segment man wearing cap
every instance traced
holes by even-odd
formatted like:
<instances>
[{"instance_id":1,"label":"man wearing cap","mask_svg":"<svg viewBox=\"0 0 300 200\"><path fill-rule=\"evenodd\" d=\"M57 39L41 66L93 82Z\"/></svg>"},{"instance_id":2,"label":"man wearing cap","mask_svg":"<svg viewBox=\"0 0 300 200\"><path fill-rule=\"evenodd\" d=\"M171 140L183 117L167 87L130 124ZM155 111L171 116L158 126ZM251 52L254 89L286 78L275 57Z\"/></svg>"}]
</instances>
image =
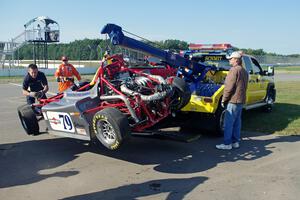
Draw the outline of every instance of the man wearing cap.
<instances>
[{"instance_id":1,"label":"man wearing cap","mask_svg":"<svg viewBox=\"0 0 300 200\"><path fill-rule=\"evenodd\" d=\"M226 109L225 113L224 124L224 144L215 145L217 149L228 150L235 148L239 148L240 144L239 145L240 140L241 124L241 116L243 105L246 101L246 92L248 81L248 74L246 70L242 66L242 55L240 51L235 51L228 57L231 67L225 80L225 86L223 95L221 103L221 106Z\"/></svg>"},{"instance_id":2,"label":"man wearing cap","mask_svg":"<svg viewBox=\"0 0 300 200\"><path fill-rule=\"evenodd\" d=\"M58 91L61 92L62 92L74 85L74 76L76 77L79 82L81 79L81 77L79 73L76 69L72 64L68 63L68 59L66 56L62 56L61 61L62 59L62 63L58 68L55 73L55 76L57 80L58 84Z\"/></svg>"}]
</instances>

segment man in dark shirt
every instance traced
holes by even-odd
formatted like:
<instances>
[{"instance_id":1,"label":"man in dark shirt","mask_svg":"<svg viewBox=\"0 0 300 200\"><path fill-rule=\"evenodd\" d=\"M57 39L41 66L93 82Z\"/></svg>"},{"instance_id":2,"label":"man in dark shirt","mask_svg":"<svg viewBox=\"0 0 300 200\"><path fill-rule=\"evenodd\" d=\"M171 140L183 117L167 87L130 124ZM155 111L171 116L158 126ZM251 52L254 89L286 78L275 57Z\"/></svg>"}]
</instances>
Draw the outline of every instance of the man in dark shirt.
<instances>
[{"instance_id":1,"label":"man in dark shirt","mask_svg":"<svg viewBox=\"0 0 300 200\"><path fill-rule=\"evenodd\" d=\"M44 99L48 98L45 95L48 90L49 89L47 80L45 74L42 72L38 71L37 65L33 64L30 64L28 67L28 74L24 77L23 86L23 94L26 96L27 104L30 104L28 105L35 103L35 98L39 98Z\"/></svg>"}]
</instances>

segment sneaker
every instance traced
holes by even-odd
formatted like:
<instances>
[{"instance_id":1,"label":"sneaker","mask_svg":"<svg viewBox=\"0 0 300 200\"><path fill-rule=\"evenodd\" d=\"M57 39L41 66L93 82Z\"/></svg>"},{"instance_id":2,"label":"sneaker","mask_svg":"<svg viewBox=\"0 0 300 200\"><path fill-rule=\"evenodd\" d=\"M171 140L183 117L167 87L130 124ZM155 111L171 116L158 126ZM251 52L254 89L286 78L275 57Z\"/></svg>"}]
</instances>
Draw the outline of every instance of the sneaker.
<instances>
[{"instance_id":1,"label":"sneaker","mask_svg":"<svg viewBox=\"0 0 300 200\"><path fill-rule=\"evenodd\" d=\"M220 145L216 145L216 148L222 150L231 150L232 149L232 145L231 144L227 145L223 144L218 144Z\"/></svg>"},{"instance_id":2,"label":"sneaker","mask_svg":"<svg viewBox=\"0 0 300 200\"><path fill-rule=\"evenodd\" d=\"M239 142L234 142L233 144L232 142L232 147L235 148L239 148L240 147Z\"/></svg>"}]
</instances>

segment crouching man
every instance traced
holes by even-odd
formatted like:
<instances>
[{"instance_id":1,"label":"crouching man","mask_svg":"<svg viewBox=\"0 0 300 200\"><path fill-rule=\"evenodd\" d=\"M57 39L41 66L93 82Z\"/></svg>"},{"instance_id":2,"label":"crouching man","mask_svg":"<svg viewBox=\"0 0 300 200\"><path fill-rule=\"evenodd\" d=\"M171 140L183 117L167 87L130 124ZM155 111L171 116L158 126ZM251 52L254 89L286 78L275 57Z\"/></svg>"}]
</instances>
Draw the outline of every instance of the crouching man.
<instances>
[{"instance_id":1,"label":"crouching man","mask_svg":"<svg viewBox=\"0 0 300 200\"><path fill-rule=\"evenodd\" d=\"M47 79L44 73L39 71L38 72L38 68L36 64L30 64L28 67L28 74L24 77L23 86L23 95L25 95L26 96L27 104L31 105L31 104L35 103L35 99L45 99L47 98L45 94L46 94L49 88L48 85Z\"/></svg>"}]
</instances>

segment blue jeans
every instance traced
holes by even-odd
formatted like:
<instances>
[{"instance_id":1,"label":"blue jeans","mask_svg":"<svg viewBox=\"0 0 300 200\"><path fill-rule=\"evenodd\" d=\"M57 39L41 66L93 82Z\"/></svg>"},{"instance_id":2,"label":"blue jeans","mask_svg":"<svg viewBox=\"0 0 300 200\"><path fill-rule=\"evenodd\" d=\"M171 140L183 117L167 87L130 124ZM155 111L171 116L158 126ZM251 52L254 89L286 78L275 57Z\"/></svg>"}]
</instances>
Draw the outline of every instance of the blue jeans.
<instances>
[{"instance_id":1,"label":"blue jeans","mask_svg":"<svg viewBox=\"0 0 300 200\"><path fill-rule=\"evenodd\" d=\"M241 116L242 112L243 104L238 104L228 103L225 114L224 125L224 144L228 145L229 144L240 141L241 123Z\"/></svg>"}]
</instances>

